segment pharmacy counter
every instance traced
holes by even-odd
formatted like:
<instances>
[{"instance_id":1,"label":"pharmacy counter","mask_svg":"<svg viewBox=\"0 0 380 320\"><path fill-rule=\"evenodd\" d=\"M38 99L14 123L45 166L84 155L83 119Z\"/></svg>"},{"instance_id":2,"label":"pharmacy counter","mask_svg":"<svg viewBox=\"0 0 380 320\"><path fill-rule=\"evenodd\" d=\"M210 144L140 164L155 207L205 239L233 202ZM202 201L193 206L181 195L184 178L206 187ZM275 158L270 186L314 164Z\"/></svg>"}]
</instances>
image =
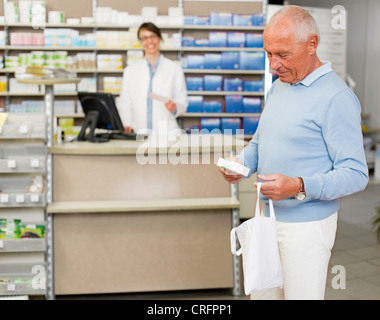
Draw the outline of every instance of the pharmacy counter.
<instances>
[{"instance_id":1,"label":"pharmacy counter","mask_svg":"<svg viewBox=\"0 0 380 320\"><path fill-rule=\"evenodd\" d=\"M200 135L196 136L183 136L174 140L114 141L99 143L76 142L58 145L48 148L53 160L53 202L48 205L47 211L54 231L49 239L52 250L48 250L49 260L52 265L49 283L56 295L134 292L221 288L232 288L235 295L241 293L239 260L231 256L229 235L231 228L239 223L239 204L236 186L231 186L224 180L215 164L219 157L225 157L244 148L244 141L231 136Z\"/></svg>"}]
</instances>

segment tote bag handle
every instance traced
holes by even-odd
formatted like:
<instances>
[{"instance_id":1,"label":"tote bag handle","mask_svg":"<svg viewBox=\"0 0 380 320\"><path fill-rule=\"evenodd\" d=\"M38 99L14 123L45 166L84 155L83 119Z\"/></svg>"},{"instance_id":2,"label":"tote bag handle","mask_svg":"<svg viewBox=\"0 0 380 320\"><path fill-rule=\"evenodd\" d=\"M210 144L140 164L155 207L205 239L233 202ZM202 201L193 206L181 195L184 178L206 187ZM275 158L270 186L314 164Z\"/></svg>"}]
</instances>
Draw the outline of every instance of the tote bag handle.
<instances>
[{"instance_id":1,"label":"tote bag handle","mask_svg":"<svg viewBox=\"0 0 380 320\"><path fill-rule=\"evenodd\" d=\"M257 200L255 213L255 217L261 217L260 212L260 192L262 183L257 183ZM273 203L273 202L270 198L269 200L269 206L270 216L271 218L275 218Z\"/></svg>"}]
</instances>

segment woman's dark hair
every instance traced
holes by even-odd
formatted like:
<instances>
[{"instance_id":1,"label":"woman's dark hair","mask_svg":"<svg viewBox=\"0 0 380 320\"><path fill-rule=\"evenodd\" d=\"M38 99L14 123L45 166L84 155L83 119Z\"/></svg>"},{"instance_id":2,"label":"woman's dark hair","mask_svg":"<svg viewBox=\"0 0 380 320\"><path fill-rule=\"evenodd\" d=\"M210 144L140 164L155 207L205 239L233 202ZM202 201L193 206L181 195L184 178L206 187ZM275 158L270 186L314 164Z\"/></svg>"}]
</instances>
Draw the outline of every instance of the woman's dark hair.
<instances>
[{"instance_id":1,"label":"woman's dark hair","mask_svg":"<svg viewBox=\"0 0 380 320\"><path fill-rule=\"evenodd\" d=\"M138 30L138 33L137 33L139 40L140 38L140 31L143 29L147 30L154 33L155 34L162 40L163 40L160 29L154 24L150 22L146 22L142 24L141 24Z\"/></svg>"}]
</instances>

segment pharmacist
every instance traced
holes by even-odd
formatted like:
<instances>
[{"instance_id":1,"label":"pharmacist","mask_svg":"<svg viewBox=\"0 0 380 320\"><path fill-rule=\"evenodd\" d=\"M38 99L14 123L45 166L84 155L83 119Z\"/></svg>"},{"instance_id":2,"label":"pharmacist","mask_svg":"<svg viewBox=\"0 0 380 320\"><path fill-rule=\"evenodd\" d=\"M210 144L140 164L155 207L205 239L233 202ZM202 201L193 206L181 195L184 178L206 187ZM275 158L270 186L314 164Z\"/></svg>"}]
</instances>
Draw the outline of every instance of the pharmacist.
<instances>
[{"instance_id":1,"label":"pharmacist","mask_svg":"<svg viewBox=\"0 0 380 320\"><path fill-rule=\"evenodd\" d=\"M178 128L176 117L187 110L187 94L185 78L181 66L165 57L160 52L160 44L162 37L159 28L152 23L148 22L142 24L138 30L138 37L142 44L144 51L144 58L125 69L123 77L123 81L118 108L126 132L151 132L158 134L164 130L171 132ZM150 92L168 99L158 99L149 97Z\"/></svg>"}]
</instances>

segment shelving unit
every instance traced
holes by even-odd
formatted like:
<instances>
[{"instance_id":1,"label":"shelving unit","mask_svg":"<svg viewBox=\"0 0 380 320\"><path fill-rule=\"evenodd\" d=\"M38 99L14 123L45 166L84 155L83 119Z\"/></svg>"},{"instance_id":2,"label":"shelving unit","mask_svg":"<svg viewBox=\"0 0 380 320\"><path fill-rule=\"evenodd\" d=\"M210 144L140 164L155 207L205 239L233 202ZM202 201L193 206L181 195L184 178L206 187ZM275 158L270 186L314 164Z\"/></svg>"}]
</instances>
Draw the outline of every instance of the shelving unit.
<instances>
[{"instance_id":1,"label":"shelving unit","mask_svg":"<svg viewBox=\"0 0 380 320\"><path fill-rule=\"evenodd\" d=\"M1 214L0 219L21 219L23 224L32 225L46 225L45 209L47 204L45 190L32 190L34 176L41 176L43 182L46 175L47 148L45 144L46 138L46 114L8 114L6 123L0 127L0 208ZM33 280L36 275L33 271L34 266L45 266L45 238L6 239L0 239L0 283L0 296L19 295L45 295L46 290L43 284L34 285Z\"/></svg>"},{"instance_id":2,"label":"shelving unit","mask_svg":"<svg viewBox=\"0 0 380 320\"><path fill-rule=\"evenodd\" d=\"M69 56L78 52L99 54L108 52L122 54L124 62L122 66L126 67L126 51L141 51L142 47L117 47L83 46L79 47L61 46L57 47L45 46L17 46L8 44L0 47L5 54L10 55L14 52L19 53L38 51L52 52L57 51L67 51ZM226 9L230 12L240 14L265 12L266 2L252 1L252 3L239 3L239 7L230 8L224 5L206 2L198 6L186 1L178 0L169 2L184 8L184 15L208 15L211 11L222 12ZM265 26L234 26L212 25L162 25L158 26L165 32L178 32L182 35L199 35L204 38L210 32L216 31L221 32L243 32L262 33ZM241 47L191 47L183 46L169 48L163 44L161 51L170 58L180 59L190 54L233 52L263 52L263 48ZM221 75L225 77L243 77L247 79L264 79L266 70L190 69L184 68L185 76L198 75ZM45 29L54 28L72 29L92 33L101 30L126 31L135 26L128 24L122 25L100 24L70 24L66 23L58 24L45 23ZM71 70L85 78L89 76L97 79L96 91L103 91L103 77L122 77L123 69L113 70L85 69ZM224 102L224 97L230 95L240 95L248 97L260 97L264 101L264 92L228 92L224 91L216 92L202 91L204 92L188 91L188 96L199 95L205 96L205 100L214 100ZM21 97L28 97L33 100L43 96L43 92L10 92L8 84L8 91L0 93L3 98L6 111L10 103ZM10 32L24 31L30 28L32 24L18 23L4 23L0 25L8 34L7 39L10 40ZM180 116L179 121L182 127L197 125L199 122L193 122L194 117L185 114ZM69 98L75 100L78 105L76 98L77 91L71 92L56 92L55 96L59 99ZM14 76L15 69L4 69L0 71L9 79ZM93 1L91 5L94 13L94 6L106 6L99 1ZM32 32L44 32L40 29ZM82 119L81 115L74 119ZM119 93L112 93L117 97ZM77 112L81 109L76 106ZM247 116L242 114L241 119ZM133 5L140 8L141 5ZM204 116L209 117L209 113ZM221 117L219 115L212 116Z\"/></svg>"}]
</instances>

